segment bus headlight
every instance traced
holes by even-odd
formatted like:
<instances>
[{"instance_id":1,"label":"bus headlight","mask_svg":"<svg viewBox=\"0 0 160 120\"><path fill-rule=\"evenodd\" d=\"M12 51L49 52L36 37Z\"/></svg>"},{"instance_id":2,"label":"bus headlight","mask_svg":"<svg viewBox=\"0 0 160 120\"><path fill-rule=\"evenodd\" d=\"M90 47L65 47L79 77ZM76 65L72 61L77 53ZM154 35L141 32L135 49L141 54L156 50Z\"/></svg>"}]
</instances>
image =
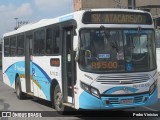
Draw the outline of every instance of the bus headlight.
<instances>
[{"instance_id":1,"label":"bus headlight","mask_svg":"<svg viewBox=\"0 0 160 120\"><path fill-rule=\"evenodd\" d=\"M86 91L90 93L90 89L89 91L90 88L88 87L90 86L81 82L81 88Z\"/></svg>"},{"instance_id":2,"label":"bus headlight","mask_svg":"<svg viewBox=\"0 0 160 120\"><path fill-rule=\"evenodd\" d=\"M100 94L99 96L99 91L96 89L91 87L91 94L99 98Z\"/></svg>"},{"instance_id":3,"label":"bus headlight","mask_svg":"<svg viewBox=\"0 0 160 120\"><path fill-rule=\"evenodd\" d=\"M153 93L157 86L157 80L150 86L149 91L150 96L152 93Z\"/></svg>"},{"instance_id":4,"label":"bus headlight","mask_svg":"<svg viewBox=\"0 0 160 120\"><path fill-rule=\"evenodd\" d=\"M99 90L86 84L82 82L81 83L81 88L87 92L93 95L94 96L99 98L100 97Z\"/></svg>"}]
</instances>

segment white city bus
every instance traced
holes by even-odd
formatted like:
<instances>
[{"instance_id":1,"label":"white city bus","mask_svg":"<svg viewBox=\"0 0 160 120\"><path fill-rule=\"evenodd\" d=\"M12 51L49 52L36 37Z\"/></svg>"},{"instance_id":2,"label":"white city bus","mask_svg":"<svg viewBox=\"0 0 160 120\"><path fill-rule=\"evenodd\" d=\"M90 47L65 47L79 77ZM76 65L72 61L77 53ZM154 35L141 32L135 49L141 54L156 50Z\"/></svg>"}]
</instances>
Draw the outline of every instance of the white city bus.
<instances>
[{"instance_id":1,"label":"white city bus","mask_svg":"<svg viewBox=\"0 0 160 120\"><path fill-rule=\"evenodd\" d=\"M94 9L88 10L80 11L53 19L45 19L35 23L26 25L14 31L4 34L3 55L3 82L16 90L17 97L22 100L27 94L38 97L52 102L57 111L65 111L67 106L77 109L92 109L96 110L101 109L112 109L148 106L157 102L157 75L155 39L155 34L153 21L150 13L138 10L118 9Z\"/></svg>"}]
</instances>

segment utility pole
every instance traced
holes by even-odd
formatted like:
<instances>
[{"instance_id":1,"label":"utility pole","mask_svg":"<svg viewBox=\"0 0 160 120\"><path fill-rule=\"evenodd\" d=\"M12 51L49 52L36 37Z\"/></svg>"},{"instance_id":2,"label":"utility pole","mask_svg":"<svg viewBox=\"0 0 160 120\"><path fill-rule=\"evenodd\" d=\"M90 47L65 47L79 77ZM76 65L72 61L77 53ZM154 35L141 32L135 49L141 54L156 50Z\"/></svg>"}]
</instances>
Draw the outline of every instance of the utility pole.
<instances>
[{"instance_id":1,"label":"utility pole","mask_svg":"<svg viewBox=\"0 0 160 120\"><path fill-rule=\"evenodd\" d=\"M128 0L128 9L136 9L136 1L134 0Z\"/></svg>"},{"instance_id":2,"label":"utility pole","mask_svg":"<svg viewBox=\"0 0 160 120\"><path fill-rule=\"evenodd\" d=\"M17 30L18 26L17 27L17 22L18 18L14 18L16 22L16 25L14 29Z\"/></svg>"},{"instance_id":3,"label":"utility pole","mask_svg":"<svg viewBox=\"0 0 160 120\"><path fill-rule=\"evenodd\" d=\"M16 25L14 29L16 30L20 27L29 23L28 21L18 21L18 18L14 18L16 22Z\"/></svg>"}]
</instances>

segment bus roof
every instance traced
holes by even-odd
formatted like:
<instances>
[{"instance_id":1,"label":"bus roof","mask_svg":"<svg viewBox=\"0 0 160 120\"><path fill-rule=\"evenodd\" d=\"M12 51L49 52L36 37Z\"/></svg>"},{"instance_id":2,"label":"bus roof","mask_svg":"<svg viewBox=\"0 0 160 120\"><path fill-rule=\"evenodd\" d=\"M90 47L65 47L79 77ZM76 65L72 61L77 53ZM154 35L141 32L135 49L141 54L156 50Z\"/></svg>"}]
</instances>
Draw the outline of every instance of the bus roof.
<instances>
[{"instance_id":1,"label":"bus roof","mask_svg":"<svg viewBox=\"0 0 160 120\"><path fill-rule=\"evenodd\" d=\"M84 12L89 11L110 11L125 12L133 12L142 13L146 13L151 14L148 12L139 10L125 9L120 9L113 8L109 9L93 9L83 10L72 13L65 15L55 18L51 19L43 19L37 22L31 23L30 23L19 28L18 29L4 34L3 37L5 37L21 33L25 32L39 28L40 28L50 25L57 23L58 23L69 20L74 19L75 19L80 16L82 16Z\"/></svg>"}]
</instances>

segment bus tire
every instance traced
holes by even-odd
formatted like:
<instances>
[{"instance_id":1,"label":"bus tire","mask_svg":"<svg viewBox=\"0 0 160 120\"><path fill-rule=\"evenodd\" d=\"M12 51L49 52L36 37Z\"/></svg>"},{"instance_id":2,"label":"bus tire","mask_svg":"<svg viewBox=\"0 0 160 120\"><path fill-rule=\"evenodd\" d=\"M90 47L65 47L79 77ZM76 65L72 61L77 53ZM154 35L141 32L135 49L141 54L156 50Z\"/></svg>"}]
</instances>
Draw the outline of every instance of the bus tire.
<instances>
[{"instance_id":1,"label":"bus tire","mask_svg":"<svg viewBox=\"0 0 160 120\"><path fill-rule=\"evenodd\" d=\"M18 99L20 99L20 100L25 98L25 93L23 93L21 89L21 85L19 75L16 79L16 94Z\"/></svg>"},{"instance_id":2,"label":"bus tire","mask_svg":"<svg viewBox=\"0 0 160 120\"><path fill-rule=\"evenodd\" d=\"M60 114L65 114L66 110L66 106L63 105L63 102L62 93L60 89L60 86L57 84L55 87L54 92L53 99L55 110Z\"/></svg>"}]
</instances>

